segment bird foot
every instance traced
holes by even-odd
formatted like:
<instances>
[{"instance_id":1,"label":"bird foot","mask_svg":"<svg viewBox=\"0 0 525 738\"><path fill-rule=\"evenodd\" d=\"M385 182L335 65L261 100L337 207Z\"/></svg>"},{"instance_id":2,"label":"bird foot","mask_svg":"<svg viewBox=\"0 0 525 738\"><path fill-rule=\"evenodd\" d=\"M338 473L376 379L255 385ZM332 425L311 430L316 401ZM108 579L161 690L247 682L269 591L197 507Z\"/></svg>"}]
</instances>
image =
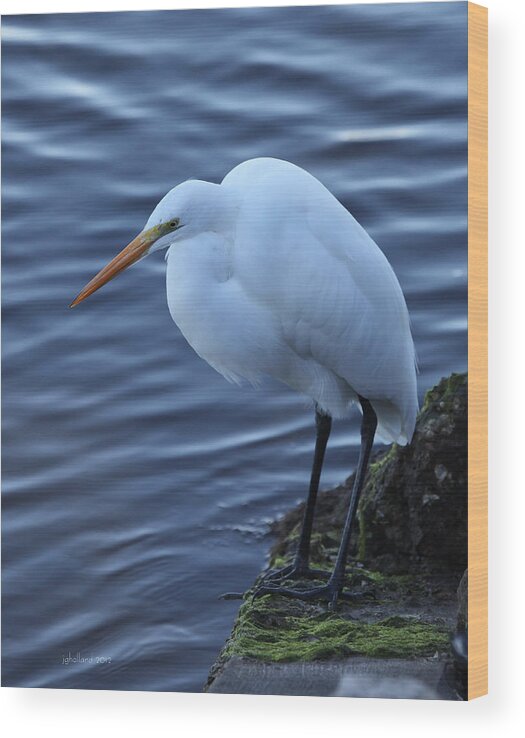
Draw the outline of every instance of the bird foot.
<instances>
[{"instance_id":1,"label":"bird foot","mask_svg":"<svg viewBox=\"0 0 525 738\"><path fill-rule=\"evenodd\" d=\"M304 590L299 590L285 587L266 585L262 585L256 588L253 594L253 598L257 598L264 595L271 594L276 594L282 596L309 601L321 600L328 601L330 610L335 610L337 606L338 600L354 600L359 598L362 594L356 593L344 592L342 583L338 583L336 580L330 579L325 585Z\"/></svg>"},{"instance_id":2,"label":"bird foot","mask_svg":"<svg viewBox=\"0 0 525 738\"><path fill-rule=\"evenodd\" d=\"M278 569L272 569L262 577L262 582L277 582L289 579L294 579L298 580L303 579L329 579L330 572L320 569L311 568L307 565L294 563Z\"/></svg>"}]
</instances>

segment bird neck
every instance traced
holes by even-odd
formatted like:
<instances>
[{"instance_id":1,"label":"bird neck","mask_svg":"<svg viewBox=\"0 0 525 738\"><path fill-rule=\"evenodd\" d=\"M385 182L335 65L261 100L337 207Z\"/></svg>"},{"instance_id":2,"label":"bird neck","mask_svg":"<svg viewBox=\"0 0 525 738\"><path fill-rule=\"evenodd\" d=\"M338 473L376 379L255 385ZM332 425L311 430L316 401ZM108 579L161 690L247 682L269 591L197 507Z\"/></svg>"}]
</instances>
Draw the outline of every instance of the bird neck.
<instances>
[{"instance_id":1,"label":"bird neck","mask_svg":"<svg viewBox=\"0 0 525 738\"><path fill-rule=\"evenodd\" d=\"M212 195L207 202L207 207L206 220L211 231L230 239L234 236L236 219L239 208L239 204L236 198L232 197L232 193L227 191L219 185L213 185L213 190L209 193Z\"/></svg>"}]
</instances>

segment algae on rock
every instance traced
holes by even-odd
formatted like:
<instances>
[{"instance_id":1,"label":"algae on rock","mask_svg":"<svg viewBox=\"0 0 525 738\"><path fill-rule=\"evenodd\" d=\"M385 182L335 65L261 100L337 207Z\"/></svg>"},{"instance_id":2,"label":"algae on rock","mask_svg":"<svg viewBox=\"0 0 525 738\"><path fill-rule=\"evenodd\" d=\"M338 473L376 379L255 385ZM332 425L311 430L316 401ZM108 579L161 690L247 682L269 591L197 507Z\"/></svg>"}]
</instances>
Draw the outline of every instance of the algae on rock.
<instances>
[{"instance_id":1,"label":"algae on rock","mask_svg":"<svg viewBox=\"0 0 525 738\"><path fill-rule=\"evenodd\" d=\"M416 617L391 616L373 622L357 621L340 615L321 612L307 613L305 606L291 607L289 600L268 595L258 599L245 602L241 608L231 638L226 647L224 658L234 655L276 662L297 660L306 661L355 655L392 658L413 658L419 656L432 656L437 652L445 652L448 647L447 629L443 622L433 623L423 622Z\"/></svg>"}]
</instances>

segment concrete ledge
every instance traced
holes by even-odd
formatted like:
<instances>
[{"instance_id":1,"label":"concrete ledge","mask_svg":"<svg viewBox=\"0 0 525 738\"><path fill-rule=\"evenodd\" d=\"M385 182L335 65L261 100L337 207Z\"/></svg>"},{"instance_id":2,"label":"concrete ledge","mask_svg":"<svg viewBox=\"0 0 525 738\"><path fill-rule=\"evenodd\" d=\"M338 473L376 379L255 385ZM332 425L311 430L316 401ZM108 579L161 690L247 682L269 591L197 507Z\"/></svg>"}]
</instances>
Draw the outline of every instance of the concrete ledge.
<instances>
[{"instance_id":1,"label":"concrete ledge","mask_svg":"<svg viewBox=\"0 0 525 738\"><path fill-rule=\"evenodd\" d=\"M309 662L266 663L232 656L224 665L207 689L211 693L301 696L335 696L410 699L434 699L457 700L458 696L444 662L430 659L407 660L399 659L374 659L355 657L342 660L328 660Z\"/></svg>"}]
</instances>

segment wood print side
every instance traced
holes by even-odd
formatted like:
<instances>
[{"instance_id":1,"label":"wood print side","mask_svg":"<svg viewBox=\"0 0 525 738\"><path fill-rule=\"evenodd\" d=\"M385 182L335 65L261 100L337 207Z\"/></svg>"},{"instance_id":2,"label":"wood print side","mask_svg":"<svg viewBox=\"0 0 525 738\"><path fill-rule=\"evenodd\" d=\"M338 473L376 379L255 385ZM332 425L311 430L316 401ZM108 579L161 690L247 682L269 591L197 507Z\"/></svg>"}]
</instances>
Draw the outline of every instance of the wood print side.
<instances>
[{"instance_id":1,"label":"wood print side","mask_svg":"<svg viewBox=\"0 0 525 738\"><path fill-rule=\"evenodd\" d=\"M469 514L468 537L468 647L468 698L472 699L488 693L488 419L487 393L488 341L487 332L488 260L487 198L488 192L488 124L488 37L487 8L468 2L468 273L469 277L468 300L468 364L469 368L468 453L468 498Z\"/></svg>"}]
</instances>

